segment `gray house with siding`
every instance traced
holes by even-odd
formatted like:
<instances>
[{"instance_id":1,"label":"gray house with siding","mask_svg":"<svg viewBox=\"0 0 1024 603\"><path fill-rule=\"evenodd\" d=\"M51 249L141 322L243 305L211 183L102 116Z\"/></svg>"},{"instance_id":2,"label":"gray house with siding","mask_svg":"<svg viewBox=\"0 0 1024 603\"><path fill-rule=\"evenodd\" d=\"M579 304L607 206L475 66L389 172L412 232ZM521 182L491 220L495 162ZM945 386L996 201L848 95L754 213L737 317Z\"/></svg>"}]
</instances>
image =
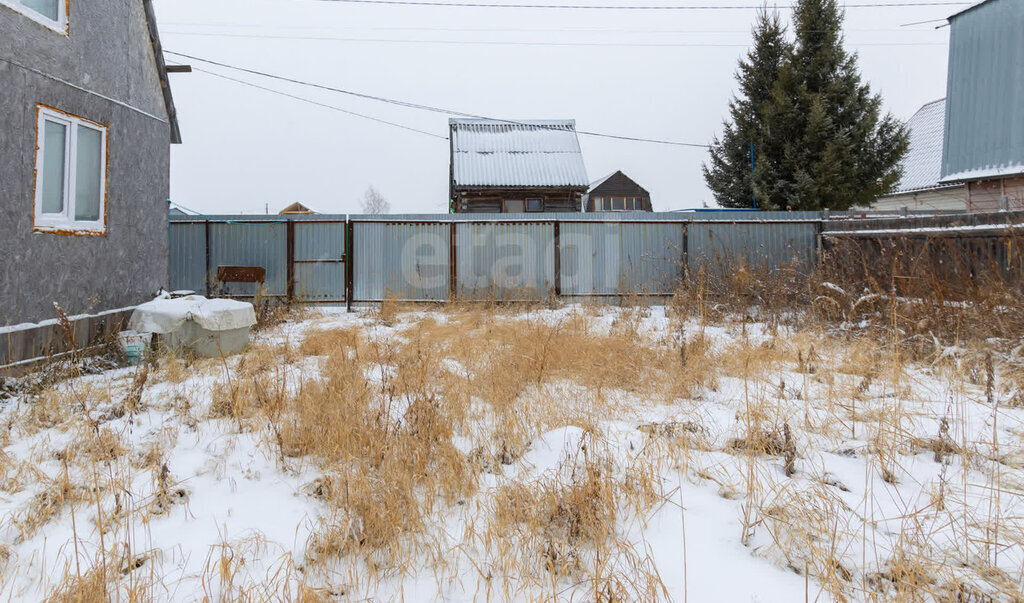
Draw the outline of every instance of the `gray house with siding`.
<instances>
[{"instance_id":1,"label":"gray house with siding","mask_svg":"<svg viewBox=\"0 0 1024 603\"><path fill-rule=\"evenodd\" d=\"M181 141L150 0L111 0L103 2L71 2L67 0L0 0L0 258L0 326L53 318L53 302L59 302L70 315L130 306L145 300L167 282L168 249L169 145Z\"/></svg>"}]
</instances>

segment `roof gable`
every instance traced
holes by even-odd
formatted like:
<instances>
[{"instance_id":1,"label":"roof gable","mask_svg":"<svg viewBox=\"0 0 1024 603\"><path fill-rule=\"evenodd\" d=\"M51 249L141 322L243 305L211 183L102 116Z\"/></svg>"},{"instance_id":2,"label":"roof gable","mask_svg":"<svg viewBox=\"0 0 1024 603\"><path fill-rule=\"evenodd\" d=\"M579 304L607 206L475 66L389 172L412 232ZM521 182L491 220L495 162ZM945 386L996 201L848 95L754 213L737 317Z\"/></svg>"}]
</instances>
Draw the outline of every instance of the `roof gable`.
<instances>
[{"instance_id":1,"label":"roof gable","mask_svg":"<svg viewBox=\"0 0 1024 603\"><path fill-rule=\"evenodd\" d=\"M310 214L317 213L300 202L296 202L289 205L280 211L278 215L293 214Z\"/></svg>"},{"instance_id":2,"label":"roof gable","mask_svg":"<svg viewBox=\"0 0 1024 603\"><path fill-rule=\"evenodd\" d=\"M940 183L941 175L945 125L946 99L941 99L925 105L914 114L906 124L909 131L909 146L907 154L902 161L903 173L900 180L892 194L898 194L943 187Z\"/></svg>"},{"instance_id":3,"label":"roof gable","mask_svg":"<svg viewBox=\"0 0 1024 603\"><path fill-rule=\"evenodd\" d=\"M621 171L616 171L608 176L592 183L587 194L593 195L598 194L635 194L639 193L649 197L649 192Z\"/></svg>"},{"instance_id":4,"label":"roof gable","mask_svg":"<svg viewBox=\"0 0 1024 603\"><path fill-rule=\"evenodd\" d=\"M587 189L588 183L582 154L573 120L549 121L507 121L483 119L451 119L449 123L452 170L452 185L456 188L484 188L491 187L526 188L545 187Z\"/></svg>"}]
</instances>

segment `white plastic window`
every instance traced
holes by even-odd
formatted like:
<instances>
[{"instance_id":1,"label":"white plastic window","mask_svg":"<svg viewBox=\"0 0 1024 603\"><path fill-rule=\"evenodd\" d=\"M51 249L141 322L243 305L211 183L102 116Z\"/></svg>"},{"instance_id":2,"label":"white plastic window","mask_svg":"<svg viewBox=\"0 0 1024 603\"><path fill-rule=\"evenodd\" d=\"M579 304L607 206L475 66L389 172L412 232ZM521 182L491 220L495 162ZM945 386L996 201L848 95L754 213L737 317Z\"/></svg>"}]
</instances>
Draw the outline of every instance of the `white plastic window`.
<instances>
[{"instance_id":1,"label":"white plastic window","mask_svg":"<svg viewBox=\"0 0 1024 603\"><path fill-rule=\"evenodd\" d=\"M68 7L67 0L0 0L0 4L11 8L31 19L51 29L64 34L68 34Z\"/></svg>"},{"instance_id":2,"label":"white plastic window","mask_svg":"<svg viewBox=\"0 0 1024 603\"><path fill-rule=\"evenodd\" d=\"M106 148L107 128L68 114L39 106L34 227L37 231L105 234Z\"/></svg>"}]
</instances>

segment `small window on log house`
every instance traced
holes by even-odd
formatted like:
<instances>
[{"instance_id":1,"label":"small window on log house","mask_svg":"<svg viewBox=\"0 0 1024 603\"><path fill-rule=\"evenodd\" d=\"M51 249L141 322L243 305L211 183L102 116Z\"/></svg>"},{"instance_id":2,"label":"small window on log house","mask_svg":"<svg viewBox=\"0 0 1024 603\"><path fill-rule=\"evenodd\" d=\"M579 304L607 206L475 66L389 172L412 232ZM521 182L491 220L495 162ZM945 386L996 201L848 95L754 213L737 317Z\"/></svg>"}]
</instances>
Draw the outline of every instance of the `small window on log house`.
<instances>
[{"instance_id":1,"label":"small window on log house","mask_svg":"<svg viewBox=\"0 0 1024 603\"><path fill-rule=\"evenodd\" d=\"M524 213L524 200L505 200L503 203L503 209L504 213Z\"/></svg>"}]
</instances>

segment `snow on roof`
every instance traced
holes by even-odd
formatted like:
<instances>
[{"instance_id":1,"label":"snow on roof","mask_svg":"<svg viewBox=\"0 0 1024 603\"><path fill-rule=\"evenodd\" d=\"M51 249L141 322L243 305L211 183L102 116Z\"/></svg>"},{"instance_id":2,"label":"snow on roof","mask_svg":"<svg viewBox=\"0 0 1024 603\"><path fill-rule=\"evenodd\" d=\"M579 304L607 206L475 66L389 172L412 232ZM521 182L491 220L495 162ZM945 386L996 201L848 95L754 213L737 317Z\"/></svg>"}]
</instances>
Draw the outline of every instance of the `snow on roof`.
<instances>
[{"instance_id":1,"label":"snow on roof","mask_svg":"<svg viewBox=\"0 0 1024 603\"><path fill-rule=\"evenodd\" d=\"M941 182L945 185L956 184L967 181L1004 178L1006 177L1024 175L1024 164L1014 164L1016 165L998 166L994 166L963 171L955 173L943 178Z\"/></svg>"},{"instance_id":2,"label":"snow on roof","mask_svg":"<svg viewBox=\"0 0 1024 603\"><path fill-rule=\"evenodd\" d=\"M591 183L588 188L588 192L592 191L598 187L606 182L611 177L618 173L618 171L615 171Z\"/></svg>"},{"instance_id":3,"label":"snow on roof","mask_svg":"<svg viewBox=\"0 0 1024 603\"><path fill-rule=\"evenodd\" d=\"M908 152L903 161L903 174L892 195L901 194L923 190L942 188L949 185L940 183L944 136L946 99L941 99L927 104L917 111L906 124L909 130L910 139Z\"/></svg>"},{"instance_id":4,"label":"snow on roof","mask_svg":"<svg viewBox=\"0 0 1024 603\"><path fill-rule=\"evenodd\" d=\"M479 119L450 119L454 187L562 187L587 188L588 182L574 120L548 121L506 121Z\"/></svg>"}]
</instances>

